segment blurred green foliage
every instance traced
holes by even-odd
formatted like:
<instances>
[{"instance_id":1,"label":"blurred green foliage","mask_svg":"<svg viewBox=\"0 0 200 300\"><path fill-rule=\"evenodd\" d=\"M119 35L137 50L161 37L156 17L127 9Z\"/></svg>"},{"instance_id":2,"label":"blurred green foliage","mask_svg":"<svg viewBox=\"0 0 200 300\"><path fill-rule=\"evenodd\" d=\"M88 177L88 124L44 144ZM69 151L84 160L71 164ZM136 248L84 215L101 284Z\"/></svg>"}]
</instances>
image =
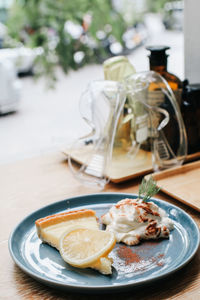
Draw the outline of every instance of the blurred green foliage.
<instances>
[{"instance_id":1,"label":"blurred green foliage","mask_svg":"<svg viewBox=\"0 0 200 300\"><path fill-rule=\"evenodd\" d=\"M54 68L59 64L66 73L71 68L76 69L82 66L86 63L102 61L107 58L109 54L105 46L106 40L111 39L114 41L118 41L123 44L122 36L127 26L121 14L113 9L111 0L21 0L15 0L8 16L7 24L10 36L14 39L21 42L25 45L31 47L42 47L44 53L37 58L38 73L47 75L54 79ZM78 38L69 33L66 29L66 21L70 21L79 26L78 29L82 28L82 32ZM84 54L82 60L78 62L75 61L74 56L79 51ZM102 31L105 35L104 39L99 39L97 32Z\"/></svg>"},{"instance_id":2,"label":"blurred green foliage","mask_svg":"<svg viewBox=\"0 0 200 300\"><path fill-rule=\"evenodd\" d=\"M148 11L151 12L158 13L156 12L160 13L163 12L164 8L164 5L168 2L173 2L176 0L146 0L147 8Z\"/></svg>"}]
</instances>

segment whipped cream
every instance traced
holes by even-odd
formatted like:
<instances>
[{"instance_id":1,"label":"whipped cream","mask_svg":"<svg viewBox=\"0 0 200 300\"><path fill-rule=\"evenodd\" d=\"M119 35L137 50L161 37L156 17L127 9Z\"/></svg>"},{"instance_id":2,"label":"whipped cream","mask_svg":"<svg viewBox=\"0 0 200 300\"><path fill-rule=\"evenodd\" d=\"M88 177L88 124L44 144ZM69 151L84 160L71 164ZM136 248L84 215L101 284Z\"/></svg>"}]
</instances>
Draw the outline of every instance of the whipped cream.
<instances>
[{"instance_id":1,"label":"whipped cream","mask_svg":"<svg viewBox=\"0 0 200 300\"><path fill-rule=\"evenodd\" d=\"M115 205L111 207L109 211L100 218L103 224L107 225L106 230L114 232L117 242L123 242L128 245L135 245L139 243L143 239L147 239L168 238L171 230L173 229L173 221L169 218L164 210L158 207L155 203L151 202L145 202L140 199L123 199Z\"/></svg>"}]
</instances>

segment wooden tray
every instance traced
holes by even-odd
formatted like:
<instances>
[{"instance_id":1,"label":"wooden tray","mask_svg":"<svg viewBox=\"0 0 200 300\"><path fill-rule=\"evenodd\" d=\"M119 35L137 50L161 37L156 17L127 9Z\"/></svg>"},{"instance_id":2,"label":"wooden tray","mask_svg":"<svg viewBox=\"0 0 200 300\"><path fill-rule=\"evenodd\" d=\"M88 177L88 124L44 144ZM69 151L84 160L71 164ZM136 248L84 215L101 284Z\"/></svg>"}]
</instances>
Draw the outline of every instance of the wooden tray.
<instances>
[{"instance_id":1,"label":"wooden tray","mask_svg":"<svg viewBox=\"0 0 200 300\"><path fill-rule=\"evenodd\" d=\"M199 211L200 211L200 160L195 162L185 164L185 165L170 169L156 173L151 174L146 176L145 178L152 176L157 182L158 187L160 187L163 192L180 201L190 206Z\"/></svg>"},{"instance_id":2,"label":"wooden tray","mask_svg":"<svg viewBox=\"0 0 200 300\"><path fill-rule=\"evenodd\" d=\"M111 182L118 183L140 176L143 176L152 172L153 171L152 166L152 157L151 153L143 150L139 150L136 156L130 155L126 155L128 154L124 151L120 149L113 151L112 160L110 164L106 175L110 180ZM79 149L76 153L74 150L71 154L69 149L65 149L63 152L66 156L71 155L72 159L79 164L84 164L87 160L88 153L92 152L91 151L91 146L87 144L83 149Z\"/></svg>"},{"instance_id":3,"label":"wooden tray","mask_svg":"<svg viewBox=\"0 0 200 300\"><path fill-rule=\"evenodd\" d=\"M153 171L152 164L152 156L151 152L145 151L140 149L136 157L132 158L131 155L127 155L123 149L119 150L113 150L113 155L111 165L110 163L109 169L106 175L110 180L111 182L118 183L122 182L141 176L145 176ZM91 145L87 145L82 149L80 149L76 152L71 153L72 159L80 165L86 162L86 158L89 152L91 152ZM186 156L186 162L197 160L200 156L200 152ZM70 153L70 149L67 148L62 151L67 157Z\"/></svg>"}]
</instances>

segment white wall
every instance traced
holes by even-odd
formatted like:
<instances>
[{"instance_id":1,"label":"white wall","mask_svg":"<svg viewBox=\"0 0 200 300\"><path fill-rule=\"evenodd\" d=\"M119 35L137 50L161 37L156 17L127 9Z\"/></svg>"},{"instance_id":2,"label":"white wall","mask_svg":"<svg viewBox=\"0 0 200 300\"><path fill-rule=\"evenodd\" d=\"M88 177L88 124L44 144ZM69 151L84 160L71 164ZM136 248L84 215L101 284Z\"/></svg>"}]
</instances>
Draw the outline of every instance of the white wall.
<instances>
[{"instance_id":1,"label":"white wall","mask_svg":"<svg viewBox=\"0 0 200 300\"><path fill-rule=\"evenodd\" d=\"M200 0L184 0L184 42L185 70L185 78L189 79L190 83L200 83Z\"/></svg>"}]
</instances>

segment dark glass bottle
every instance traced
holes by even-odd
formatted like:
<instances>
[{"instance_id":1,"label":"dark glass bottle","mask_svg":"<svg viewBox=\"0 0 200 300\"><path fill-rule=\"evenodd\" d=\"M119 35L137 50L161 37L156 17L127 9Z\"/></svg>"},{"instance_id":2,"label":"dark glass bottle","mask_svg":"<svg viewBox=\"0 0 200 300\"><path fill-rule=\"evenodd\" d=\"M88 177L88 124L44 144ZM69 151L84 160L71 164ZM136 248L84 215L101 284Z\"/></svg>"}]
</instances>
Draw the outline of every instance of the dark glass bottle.
<instances>
[{"instance_id":1,"label":"dark glass bottle","mask_svg":"<svg viewBox=\"0 0 200 300\"><path fill-rule=\"evenodd\" d=\"M184 82L183 89L181 110L187 134L188 140L188 154L190 154L195 153L200 151L200 84L189 84L187 80Z\"/></svg>"},{"instance_id":2,"label":"dark glass bottle","mask_svg":"<svg viewBox=\"0 0 200 300\"><path fill-rule=\"evenodd\" d=\"M165 78L175 95L177 102L178 102L180 106L181 104L182 82L181 81L177 76L173 74L168 72L167 67L167 60L168 56L165 51L171 48L167 46L150 46L146 48L146 49L150 51L149 60L149 69L158 73L164 78Z\"/></svg>"},{"instance_id":3,"label":"dark glass bottle","mask_svg":"<svg viewBox=\"0 0 200 300\"><path fill-rule=\"evenodd\" d=\"M170 121L163 130L166 138L167 138L174 153L176 153L178 146L177 142L179 139L178 135L179 131L178 125L176 119L176 113L173 108L169 100L165 96L161 89L161 85L159 85L155 82L150 84L148 94L148 103L152 106L156 106L167 110L170 115ZM149 61L149 66L150 70L159 73L167 82L171 88L174 94L178 104L181 105L182 83L180 79L175 75L168 72L167 67L167 60L168 56L166 52L171 47L165 46L150 46L145 49L150 50ZM153 138L155 137L150 127L157 128L161 120L162 116L159 114L154 114L151 125L149 125L149 137Z\"/></svg>"}]
</instances>

